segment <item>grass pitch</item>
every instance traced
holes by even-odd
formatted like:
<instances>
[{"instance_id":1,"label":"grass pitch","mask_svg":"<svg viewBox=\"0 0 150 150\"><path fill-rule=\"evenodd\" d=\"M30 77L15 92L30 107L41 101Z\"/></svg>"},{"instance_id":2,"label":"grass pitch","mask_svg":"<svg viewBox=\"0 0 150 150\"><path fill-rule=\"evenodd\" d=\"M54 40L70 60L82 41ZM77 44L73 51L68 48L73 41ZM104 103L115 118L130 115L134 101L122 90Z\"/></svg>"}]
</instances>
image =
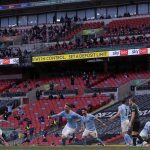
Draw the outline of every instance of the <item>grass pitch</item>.
<instances>
[{"instance_id":1,"label":"grass pitch","mask_svg":"<svg viewBox=\"0 0 150 150\"><path fill-rule=\"evenodd\" d=\"M46 146L48 147L40 146L35 146L27 147L29 146L21 147L0 147L0 150L136 150L134 149L141 150L150 150L150 147L129 147L117 145L113 146L104 146L106 147L98 146L62 146L64 147L60 146L48 146L50 147Z\"/></svg>"}]
</instances>

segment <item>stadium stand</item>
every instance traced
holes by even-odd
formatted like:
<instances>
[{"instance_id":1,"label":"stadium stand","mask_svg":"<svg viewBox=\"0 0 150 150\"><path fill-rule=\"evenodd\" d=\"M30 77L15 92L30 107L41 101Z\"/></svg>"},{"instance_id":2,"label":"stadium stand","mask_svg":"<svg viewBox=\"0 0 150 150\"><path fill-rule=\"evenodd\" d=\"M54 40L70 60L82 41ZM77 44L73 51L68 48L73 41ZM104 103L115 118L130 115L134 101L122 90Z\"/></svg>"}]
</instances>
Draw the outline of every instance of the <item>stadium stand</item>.
<instances>
[{"instance_id":1,"label":"stadium stand","mask_svg":"<svg viewBox=\"0 0 150 150\"><path fill-rule=\"evenodd\" d=\"M109 103L110 101L110 100L109 96L104 95L100 95L94 98L92 96L78 97L73 97L62 99L55 99L51 100L47 99L41 99L43 100L33 102L27 105L22 108L24 111L24 115L21 115L19 121L17 118L18 110L13 112L13 116L12 114L8 119L8 121L13 122L15 126L16 127L17 127L24 131L29 124L30 128L34 128L36 134L43 130L46 127L53 126L53 120L50 121L50 123L47 119L47 117L52 111L55 113L57 113L63 110L63 104L65 103L69 103L73 105L74 107L74 111L78 111L77 112L84 107L86 107L90 109L88 110L92 111ZM43 122L40 122L39 117L40 117L43 116L44 120ZM8 126L3 125L3 129L4 128ZM65 121L63 119L63 122L61 124L64 124ZM59 119L58 121L57 119L58 124L60 124ZM90 106L93 108L90 108L88 107Z\"/></svg>"},{"instance_id":2,"label":"stadium stand","mask_svg":"<svg viewBox=\"0 0 150 150\"><path fill-rule=\"evenodd\" d=\"M0 92L2 92L10 88L15 82L15 80L1 80L0 83Z\"/></svg>"},{"instance_id":3,"label":"stadium stand","mask_svg":"<svg viewBox=\"0 0 150 150\"><path fill-rule=\"evenodd\" d=\"M25 96L26 94L27 93L41 86L43 86L44 87L40 90L44 92L48 91L50 84L53 84L54 88L51 92L53 96L54 95L58 95L59 91L62 92L63 92L63 94L75 93L81 95L84 93L84 89L87 88L91 89L92 88L103 88L118 87L132 80L141 79L145 79L149 78L149 72L144 71L142 72L136 72L138 73L133 72L116 74L108 74L108 76L104 74L99 74L95 75L98 77L95 79L93 79L92 74L89 78L87 82L86 77L83 81L83 76L73 77L74 79L74 84L72 85L71 81L71 77L59 77L35 80L32 80L20 81L17 85L14 81L14 84L10 83L14 86L8 86L3 88L3 92L1 95L2 97L6 97L11 96L11 97L20 96ZM51 93L47 92L49 93L42 94L44 95L48 95ZM76 88L76 92L71 90L75 90ZM4 83L5 85L5 80Z\"/></svg>"},{"instance_id":4,"label":"stadium stand","mask_svg":"<svg viewBox=\"0 0 150 150\"><path fill-rule=\"evenodd\" d=\"M105 139L105 143L109 144L110 143L122 142L122 135L120 135L121 130L120 127L120 120L119 118L112 122L107 122L108 118L112 116L114 113L118 111L118 107L121 103L119 102L99 112L95 113L95 115L99 115L103 122L110 125L107 125L107 127L103 127L102 129L101 125L97 122L96 124L99 135L104 141ZM149 99L150 95L142 95L138 96L135 96L136 102L140 107L140 111L144 111L145 113L141 113L141 120L142 124L141 128L143 127L145 122L149 120L149 113L147 110L149 110L149 106L150 107L148 99ZM49 144L59 145L60 143L60 137L54 136L61 133L60 132L61 129L58 130L52 131L47 135L47 142L43 142L43 138L42 136L38 138L35 139L29 143L23 144L26 145L31 145L35 144L44 145L51 145ZM75 142L79 143L81 136L76 135L78 140ZM53 141L54 143L50 142ZM147 111L147 114L146 112Z\"/></svg>"},{"instance_id":5,"label":"stadium stand","mask_svg":"<svg viewBox=\"0 0 150 150\"><path fill-rule=\"evenodd\" d=\"M110 143L122 138L122 136L118 136L119 133L121 132L120 125L120 119L117 119L117 120L111 123L109 121L109 126L104 129L98 127L101 125L97 124L97 125L100 135L100 136L106 140L106 142ZM141 117L140 119L142 124L141 128L143 127L145 122L149 120L149 113L150 112L146 111L150 109L150 104L149 99L150 95L139 95L134 97L136 100L136 102L139 107L141 112ZM119 102L107 108L100 112L100 115L103 121L107 123L107 118L111 117L111 115L115 114L113 113L118 111L118 107L121 103ZM108 137L107 134L110 134L112 138L113 136L114 138L111 139L107 138L109 139L105 138ZM118 135L117 136L114 137L114 135ZM143 111L146 113L142 113Z\"/></svg>"},{"instance_id":6,"label":"stadium stand","mask_svg":"<svg viewBox=\"0 0 150 150\"><path fill-rule=\"evenodd\" d=\"M52 119L48 120L47 116L50 114L52 115L62 111L65 103L70 103L74 111L81 115L81 108L87 108L89 112L93 113L98 116L106 123L106 127L102 127L97 121L96 125L99 136L106 144L113 143L122 143L122 138L119 118L112 122L108 122L108 118L117 112L120 101L114 98L114 92L118 94L118 88L134 80L149 79L150 75L149 69L150 65L149 55L150 51L150 22L149 9L150 5L149 1L138 4L133 1L133 5L122 2L118 2L115 7L115 3L111 2L110 6L104 1L101 2L97 1L88 2L83 8L78 5L70 4L70 6L66 4L66 9L64 4L61 8L58 3L64 3L67 1L57 1L57 6L39 6L31 11L32 7L27 9L22 8L20 12L19 6L23 7L39 4L47 4L51 1L43 1L40 3L33 3L40 0L23 0L24 6L17 4L7 5L11 2L7 0L5 1L0 1L1 6L0 15L0 71L0 75L6 76L12 74L21 74L21 78L12 80L0 80L0 127L8 131L11 125L13 132L9 136L8 141L15 141L19 144L24 146L29 145L60 145L60 136L62 128L66 122L65 118ZM70 54L86 52L106 52L118 50L138 49L146 48L146 53L136 56L132 56L116 58L113 56L109 58L107 56L98 59L74 60L74 62L57 61L43 64L44 65L32 63L32 56L53 56L53 54ZM135 95L136 103L140 106L141 114L140 118L143 126L146 121L150 119L149 115L150 103L150 95ZM74 140L66 144L81 144L81 135L77 133ZM11 58L19 58L18 65L12 65L6 62ZM149 84L145 84L136 88L139 90L149 90ZM21 2L17 0L12 3L18 3ZM69 75L64 76L68 70ZM7 73L2 73L5 68ZM23 65L29 62L29 66ZM134 90L129 92L136 94ZM52 76L55 71L57 75ZM128 84L128 89L132 88ZM6 12L5 8L9 9ZM74 71L77 70L77 75ZM108 8L101 8L108 6ZM83 66L81 65L83 60ZM93 141L89 141L91 144Z\"/></svg>"},{"instance_id":7,"label":"stadium stand","mask_svg":"<svg viewBox=\"0 0 150 150\"><path fill-rule=\"evenodd\" d=\"M94 22L90 21L82 23L78 23L71 21L68 17L63 19L65 20L59 24L48 25L48 24L31 27L30 26L24 27L14 27L6 29L1 29L1 37L21 36L23 44L29 44L28 46L33 43L49 43L48 46L41 48L44 50L34 50L30 52L37 54L38 53L67 53L70 49L70 51L81 50L79 51L89 49L90 52L92 48L98 48L103 49L107 48L110 49L110 45L114 49L119 49L118 46L126 48L130 47L139 47L141 43L146 46L150 40L149 33L150 32L149 27L149 17L141 18L134 18L127 19L115 20L109 23L106 23L98 20ZM13 57L17 56L20 57L23 55L27 55L28 53L26 49L21 50L15 47L7 48L1 48L1 57L8 57L12 56ZM93 38L92 37L83 39L82 37L81 31L91 29L101 29L103 33L100 33ZM75 40L71 40L72 38L77 36L78 33L78 38Z\"/></svg>"},{"instance_id":8,"label":"stadium stand","mask_svg":"<svg viewBox=\"0 0 150 150\"><path fill-rule=\"evenodd\" d=\"M122 136L120 134L121 130L120 129L120 120L118 119L111 123L109 121L109 126L105 127L106 128L101 128L101 126L97 121L96 127L97 125L98 132L100 137L104 140L105 140L105 143L110 144L108 143L113 143L117 141L122 142ZM24 144L27 145L31 145L35 144L44 145L48 145L52 144L51 141L53 141L55 145L59 145L60 143L60 137L54 136L55 134L60 132L60 130L56 130L56 132L55 133L51 132L48 134L51 134L47 136L47 142L43 142L43 137L40 137L35 139L29 143ZM141 111L149 109L149 101L146 101L149 99L149 95L143 95L141 96L135 96L136 100L137 100L137 104L140 104L140 109ZM108 108L107 108L100 112L98 113L105 113L109 115L103 116L103 114L101 119L107 124L107 120L111 114L114 114L114 112L117 112L119 104L121 104L119 101L118 103L113 105ZM141 116L142 126L143 127L145 122L148 120L149 120L148 114L146 114ZM77 142L79 142L81 137L79 136L77 136L79 141ZM52 133L54 134L53 136L51 135Z\"/></svg>"}]
</instances>

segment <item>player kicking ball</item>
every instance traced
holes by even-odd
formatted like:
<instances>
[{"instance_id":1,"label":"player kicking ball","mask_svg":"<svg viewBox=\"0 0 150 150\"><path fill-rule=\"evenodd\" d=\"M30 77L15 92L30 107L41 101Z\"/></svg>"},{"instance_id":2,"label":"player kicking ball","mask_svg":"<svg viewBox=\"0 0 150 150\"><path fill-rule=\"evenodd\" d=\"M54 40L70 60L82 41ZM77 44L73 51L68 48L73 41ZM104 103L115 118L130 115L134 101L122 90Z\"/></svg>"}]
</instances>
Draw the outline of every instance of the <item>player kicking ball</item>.
<instances>
[{"instance_id":1,"label":"player kicking ball","mask_svg":"<svg viewBox=\"0 0 150 150\"><path fill-rule=\"evenodd\" d=\"M86 145L87 143L86 141L87 137L90 137L88 136L92 137L98 141L99 143L100 144L104 146L105 146L105 145L100 138L98 138L97 130L96 129L95 124L95 120L96 120L103 124L104 127L106 125L100 120L93 115L86 112L88 111L86 109L82 109L82 115L83 113L82 120L82 127L81 131L85 130L84 131L82 135L82 138L84 143L82 144Z\"/></svg>"},{"instance_id":2,"label":"player kicking ball","mask_svg":"<svg viewBox=\"0 0 150 150\"><path fill-rule=\"evenodd\" d=\"M66 105L65 103L64 110L65 111L63 111L58 114L50 116L47 117L50 118L55 118L60 117L60 116L65 118L67 119L67 123L62 131L62 145L66 145L66 139L69 139L71 134L72 136L76 131L77 127L77 123L80 119L81 122L82 116L79 115L71 110L71 105L67 103Z\"/></svg>"}]
</instances>

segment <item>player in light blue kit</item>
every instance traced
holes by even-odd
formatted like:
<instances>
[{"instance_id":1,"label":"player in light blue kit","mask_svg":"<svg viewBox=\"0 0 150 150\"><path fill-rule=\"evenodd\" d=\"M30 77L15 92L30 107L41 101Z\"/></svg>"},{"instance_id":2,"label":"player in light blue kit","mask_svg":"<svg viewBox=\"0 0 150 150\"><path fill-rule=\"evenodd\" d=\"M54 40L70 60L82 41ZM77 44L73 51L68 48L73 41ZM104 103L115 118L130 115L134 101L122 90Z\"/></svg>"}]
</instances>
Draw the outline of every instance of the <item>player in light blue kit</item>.
<instances>
[{"instance_id":1,"label":"player in light blue kit","mask_svg":"<svg viewBox=\"0 0 150 150\"><path fill-rule=\"evenodd\" d=\"M149 139L150 129L150 121L146 122L146 123L143 129L140 133L140 135L143 139L143 140L147 141ZM143 145L146 145L147 143L148 142L143 142Z\"/></svg>"},{"instance_id":2,"label":"player in light blue kit","mask_svg":"<svg viewBox=\"0 0 150 150\"><path fill-rule=\"evenodd\" d=\"M65 118L67 119L67 123L62 131L62 145L65 145L66 143L66 139L70 137L70 135L73 135L76 131L77 125L77 121L80 120L81 122L82 116L79 115L71 110L71 105L69 104L65 104L64 111L63 111L58 114L50 116L47 117L50 118L55 118L60 116Z\"/></svg>"},{"instance_id":3,"label":"player in light blue kit","mask_svg":"<svg viewBox=\"0 0 150 150\"><path fill-rule=\"evenodd\" d=\"M89 135L90 136L94 138L101 144L104 146L106 145L102 142L102 140L98 138L98 135L96 130L95 121L96 120L103 124L105 127L105 124L93 115L92 114L88 114L86 109L82 109L82 115L83 113L82 122L82 129L80 130L84 130L83 135L82 133L82 138L84 142L85 146L86 144L86 139Z\"/></svg>"},{"instance_id":4,"label":"player in light blue kit","mask_svg":"<svg viewBox=\"0 0 150 150\"><path fill-rule=\"evenodd\" d=\"M116 114L110 118L110 122L111 121L120 116L121 122L121 128L125 143L128 145L132 145L132 140L128 133L129 127L129 115L130 111L129 106L128 107L125 103L127 102L124 100L123 100L121 105L118 107L118 110L117 114Z\"/></svg>"}]
</instances>

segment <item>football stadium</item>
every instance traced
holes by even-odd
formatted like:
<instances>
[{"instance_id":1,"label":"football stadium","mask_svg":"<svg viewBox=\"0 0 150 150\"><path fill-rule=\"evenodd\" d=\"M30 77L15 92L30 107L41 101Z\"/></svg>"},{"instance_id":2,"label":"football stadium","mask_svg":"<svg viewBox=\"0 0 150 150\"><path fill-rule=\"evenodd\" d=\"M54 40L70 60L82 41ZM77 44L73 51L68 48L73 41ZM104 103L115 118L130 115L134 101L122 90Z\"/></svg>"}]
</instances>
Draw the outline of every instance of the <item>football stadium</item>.
<instances>
[{"instance_id":1,"label":"football stadium","mask_svg":"<svg viewBox=\"0 0 150 150\"><path fill-rule=\"evenodd\" d=\"M47 0L0 0L0 150L25 150L29 149L42 150L54 149L59 150L99 150L133 150L135 149L144 150L150 149L150 0Z\"/></svg>"}]
</instances>

